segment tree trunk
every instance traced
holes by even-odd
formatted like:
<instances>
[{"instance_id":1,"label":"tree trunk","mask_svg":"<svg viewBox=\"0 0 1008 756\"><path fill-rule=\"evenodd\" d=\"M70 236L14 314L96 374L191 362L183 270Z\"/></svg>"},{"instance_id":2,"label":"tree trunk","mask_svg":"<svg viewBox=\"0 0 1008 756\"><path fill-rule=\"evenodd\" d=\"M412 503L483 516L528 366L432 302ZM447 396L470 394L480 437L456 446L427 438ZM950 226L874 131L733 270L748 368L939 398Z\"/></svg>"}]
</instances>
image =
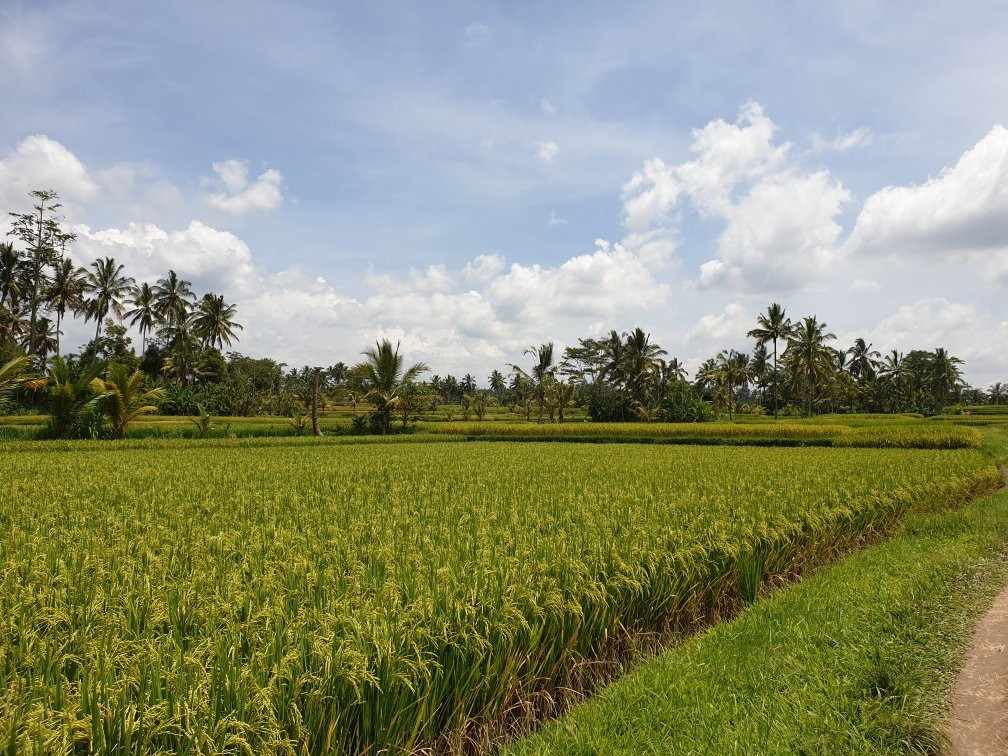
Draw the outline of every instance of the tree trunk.
<instances>
[{"instance_id":1,"label":"tree trunk","mask_svg":"<svg viewBox=\"0 0 1008 756\"><path fill-rule=\"evenodd\" d=\"M317 437L322 436L318 420L318 396L319 374L319 368L315 368L313 372L312 398L311 403L311 410L313 434Z\"/></svg>"},{"instance_id":2,"label":"tree trunk","mask_svg":"<svg viewBox=\"0 0 1008 756\"><path fill-rule=\"evenodd\" d=\"M774 418L778 419L778 397L777 390L778 377L777 354L777 340L776 337L773 339L774 357L773 392Z\"/></svg>"}]
</instances>

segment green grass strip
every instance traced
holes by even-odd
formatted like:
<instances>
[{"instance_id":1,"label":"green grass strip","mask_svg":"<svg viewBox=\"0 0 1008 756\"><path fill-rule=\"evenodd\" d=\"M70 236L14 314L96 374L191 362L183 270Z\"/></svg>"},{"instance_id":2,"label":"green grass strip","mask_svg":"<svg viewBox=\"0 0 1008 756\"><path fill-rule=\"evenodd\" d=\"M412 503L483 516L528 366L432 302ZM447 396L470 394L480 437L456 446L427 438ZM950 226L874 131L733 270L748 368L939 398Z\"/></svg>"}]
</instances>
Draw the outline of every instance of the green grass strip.
<instances>
[{"instance_id":1,"label":"green grass strip","mask_svg":"<svg viewBox=\"0 0 1008 756\"><path fill-rule=\"evenodd\" d=\"M1008 578L1003 552L1008 536L1008 492L1000 492L961 509L930 516L912 515L897 538L856 554L834 567L820 570L797 585L758 602L733 621L718 626L645 663L532 738L513 744L509 754L776 753L936 753L944 746L941 727L956 673L975 621Z\"/></svg>"}]
</instances>

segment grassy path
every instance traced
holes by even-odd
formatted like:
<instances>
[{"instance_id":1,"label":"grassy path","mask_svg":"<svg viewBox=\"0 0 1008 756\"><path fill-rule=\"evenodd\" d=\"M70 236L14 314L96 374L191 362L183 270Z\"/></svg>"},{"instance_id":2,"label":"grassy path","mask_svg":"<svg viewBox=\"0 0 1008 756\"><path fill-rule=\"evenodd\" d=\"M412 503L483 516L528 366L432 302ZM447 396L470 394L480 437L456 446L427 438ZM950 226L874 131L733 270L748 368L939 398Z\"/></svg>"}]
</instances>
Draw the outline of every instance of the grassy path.
<instances>
[{"instance_id":1,"label":"grassy path","mask_svg":"<svg viewBox=\"0 0 1008 756\"><path fill-rule=\"evenodd\" d=\"M720 625L647 662L534 737L510 746L512 754L567 753L937 753L948 746L942 727L958 667L976 621L1008 579L1003 550L1008 542L1008 492L1003 490L960 509L929 517L913 515L899 535L883 544L856 554L837 566L817 572L798 585L754 605L734 621Z\"/></svg>"}]
</instances>

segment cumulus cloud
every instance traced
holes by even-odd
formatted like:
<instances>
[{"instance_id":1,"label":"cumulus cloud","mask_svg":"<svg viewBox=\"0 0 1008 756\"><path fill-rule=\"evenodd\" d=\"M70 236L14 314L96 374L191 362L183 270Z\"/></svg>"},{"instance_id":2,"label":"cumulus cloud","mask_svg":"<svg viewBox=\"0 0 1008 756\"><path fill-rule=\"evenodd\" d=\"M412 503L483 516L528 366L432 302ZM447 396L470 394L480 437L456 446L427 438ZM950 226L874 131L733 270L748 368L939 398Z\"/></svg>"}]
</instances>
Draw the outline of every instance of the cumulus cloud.
<instances>
[{"instance_id":1,"label":"cumulus cloud","mask_svg":"<svg viewBox=\"0 0 1008 756\"><path fill-rule=\"evenodd\" d=\"M730 303L719 313L709 313L702 316L697 321L687 332L684 338L685 344L696 344L706 348L711 344L739 343L744 339L745 335L752 326L750 322L752 318L750 314L746 312L741 303L736 301Z\"/></svg>"},{"instance_id":2,"label":"cumulus cloud","mask_svg":"<svg viewBox=\"0 0 1008 756\"><path fill-rule=\"evenodd\" d=\"M0 200L5 208L15 209L30 206L28 192L37 189L52 189L57 191L63 200L81 201L93 198L99 191L98 183L79 159L61 143L43 135L33 135L22 140L13 151L0 161Z\"/></svg>"},{"instance_id":3,"label":"cumulus cloud","mask_svg":"<svg viewBox=\"0 0 1008 756\"><path fill-rule=\"evenodd\" d=\"M690 150L698 155L695 159L675 165L668 165L658 157L650 160L623 185L625 224L631 232L641 232L666 222L669 213L684 195L702 215L723 215L730 210L733 192L740 181L761 176L785 159L790 148L790 143L773 145L773 135L776 128L757 102L744 105L735 123L717 119L692 132L693 140Z\"/></svg>"},{"instance_id":4,"label":"cumulus cloud","mask_svg":"<svg viewBox=\"0 0 1008 756\"><path fill-rule=\"evenodd\" d=\"M692 150L698 157L678 164L668 164L660 158L648 159L623 187L624 223L633 239L648 235L652 244L664 237L671 248L681 208L688 205L702 218L724 220L725 226L717 241L716 256L701 265L697 285L702 288L718 286L738 290L785 291L801 287L833 258L842 227L835 220L850 199L849 192L824 169L807 175L789 161L790 143L774 143L775 126L757 102L742 107L735 124L718 119L693 132Z\"/></svg>"},{"instance_id":5,"label":"cumulus cloud","mask_svg":"<svg viewBox=\"0 0 1008 756\"><path fill-rule=\"evenodd\" d=\"M552 141L546 141L539 144L536 152L536 156L541 162L549 163L553 161L557 156L559 152L559 147L557 143Z\"/></svg>"},{"instance_id":6,"label":"cumulus cloud","mask_svg":"<svg viewBox=\"0 0 1008 756\"><path fill-rule=\"evenodd\" d=\"M900 257L911 259L930 258L953 262L967 256L986 263L992 273L1008 284L1008 130L999 125L995 127L972 148L962 155L954 167L943 170L940 174L917 186L889 186L871 196L863 205L846 248L854 254Z\"/></svg>"},{"instance_id":7,"label":"cumulus cloud","mask_svg":"<svg viewBox=\"0 0 1008 756\"><path fill-rule=\"evenodd\" d=\"M282 174L274 169L267 170L251 182L249 176L249 166L247 162L235 159L212 163L217 179L204 179L204 187L220 189L207 196L206 200L212 206L227 212L240 215L252 212L268 211L280 206L283 200L282 185Z\"/></svg>"},{"instance_id":8,"label":"cumulus cloud","mask_svg":"<svg viewBox=\"0 0 1008 756\"><path fill-rule=\"evenodd\" d=\"M232 233L216 229L193 220L185 229L166 231L154 223L132 223L123 228L110 228L94 231L85 225L78 225L74 229L78 236L72 252L82 263L100 257L112 257L125 264L130 274L139 280L156 280L172 268L183 278L194 281L200 289L210 289L237 294L248 294L258 286L251 252L247 244Z\"/></svg>"},{"instance_id":9,"label":"cumulus cloud","mask_svg":"<svg viewBox=\"0 0 1008 756\"><path fill-rule=\"evenodd\" d=\"M796 289L832 261L843 228L834 220L850 199L850 193L823 170L806 176L778 173L763 179L725 213L729 222L718 240L718 256L701 266L699 284L705 287L728 282L735 288L767 292Z\"/></svg>"},{"instance_id":10,"label":"cumulus cloud","mask_svg":"<svg viewBox=\"0 0 1008 756\"><path fill-rule=\"evenodd\" d=\"M930 350L940 346L948 349L953 354L965 360L971 374L1008 377L1008 354L991 346L1005 343L1008 338L1008 321L1000 320L992 313L973 303L953 302L944 297L928 297L901 306L881 320L870 332L867 340L882 350L897 348L901 351L917 348Z\"/></svg>"}]
</instances>

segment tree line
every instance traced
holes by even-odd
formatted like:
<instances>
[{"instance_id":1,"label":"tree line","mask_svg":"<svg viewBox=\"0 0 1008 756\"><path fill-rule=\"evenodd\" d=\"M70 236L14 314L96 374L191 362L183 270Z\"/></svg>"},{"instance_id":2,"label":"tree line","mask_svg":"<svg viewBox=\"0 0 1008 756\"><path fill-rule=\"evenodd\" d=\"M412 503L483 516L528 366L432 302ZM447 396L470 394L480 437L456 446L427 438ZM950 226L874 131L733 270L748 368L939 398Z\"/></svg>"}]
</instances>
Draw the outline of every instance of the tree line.
<instances>
[{"instance_id":1,"label":"tree line","mask_svg":"<svg viewBox=\"0 0 1008 756\"><path fill-rule=\"evenodd\" d=\"M6 382L8 400L16 383L21 407L52 413L54 435L92 435L103 417L114 435L123 431L133 411L185 415L298 415L336 404L367 407L368 413L356 419L360 429L388 433L394 418L403 424L445 408L447 416L482 419L495 406L537 421L564 421L575 406L597 421L702 421L721 414L814 414L824 412L936 412L953 402L999 404L1008 392L1000 381L984 392L966 385L962 377L962 361L944 349L880 352L860 337L846 349L815 315L792 321L777 302L758 316L748 336L755 341L750 351L725 349L703 362L692 376L642 329L583 339L559 352L551 341L528 348L520 364L508 364L492 371L482 387L474 374L423 377L431 371L424 362L407 366L398 346L382 340L354 364L293 368L274 360L221 351L238 341L237 310L220 295L208 291L201 299L173 269L153 283L135 281L113 258L95 259L87 269L75 266L66 252L76 237L62 228L57 194L48 191L32 191L33 212L12 214L11 240L0 245L0 382ZM70 316L95 322L94 336L77 354L61 354L61 329ZM133 349L127 326L135 327L142 337L140 354Z\"/></svg>"}]
</instances>

